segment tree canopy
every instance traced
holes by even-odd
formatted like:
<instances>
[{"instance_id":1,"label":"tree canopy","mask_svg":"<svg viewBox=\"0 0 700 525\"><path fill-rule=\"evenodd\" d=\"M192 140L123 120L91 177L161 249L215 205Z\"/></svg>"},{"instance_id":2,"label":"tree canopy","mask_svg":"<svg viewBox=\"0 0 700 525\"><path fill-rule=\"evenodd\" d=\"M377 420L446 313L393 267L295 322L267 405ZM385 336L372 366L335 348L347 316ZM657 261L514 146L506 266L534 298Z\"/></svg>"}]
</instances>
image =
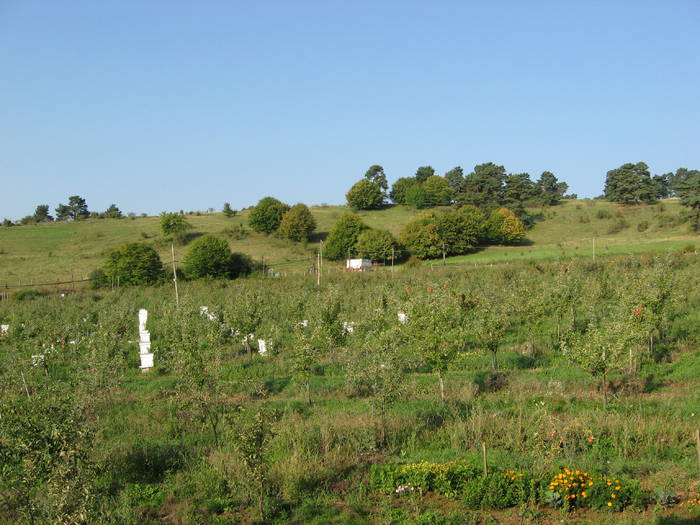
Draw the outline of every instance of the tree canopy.
<instances>
[{"instance_id":1,"label":"tree canopy","mask_svg":"<svg viewBox=\"0 0 700 525\"><path fill-rule=\"evenodd\" d=\"M310 236L316 227L316 221L308 207L305 204L299 203L290 208L283 216L278 231L284 237L297 242L301 241L308 240Z\"/></svg>"},{"instance_id":2,"label":"tree canopy","mask_svg":"<svg viewBox=\"0 0 700 525\"><path fill-rule=\"evenodd\" d=\"M378 184L382 191L385 192L388 190L388 184L386 175L382 166L377 164L371 166L364 175L365 179Z\"/></svg>"},{"instance_id":3,"label":"tree canopy","mask_svg":"<svg viewBox=\"0 0 700 525\"><path fill-rule=\"evenodd\" d=\"M340 217L331 230L326 240L324 254L329 260L340 260L355 254L355 245L361 232L368 228L357 214L347 213Z\"/></svg>"},{"instance_id":4,"label":"tree canopy","mask_svg":"<svg viewBox=\"0 0 700 525\"><path fill-rule=\"evenodd\" d=\"M283 216L289 209L288 205L272 197L265 197L258 202L251 212L248 220L249 224L254 231L268 234L276 231L279 227Z\"/></svg>"},{"instance_id":5,"label":"tree canopy","mask_svg":"<svg viewBox=\"0 0 700 525\"><path fill-rule=\"evenodd\" d=\"M195 240L192 244L185 257L183 267L185 275L188 279L196 279L208 277L213 278L229 278L231 274L230 270L231 256L231 252L227 242L212 235L206 235Z\"/></svg>"},{"instance_id":6,"label":"tree canopy","mask_svg":"<svg viewBox=\"0 0 700 525\"><path fill-rule=\"evenodd\" d=\"M347 202L350 207L355 210L363 210L380 209L384 202L385 195L380 185L376 182L371 181L367 179L362 179L352 186L346 195Z\"/></svg>"},{"instance_id":7,"label":"tree canopy","mask_svg":"<svg viewBox=\"0 0 700 525\"><path fill-rule=\"evenodd\" d=\"M183 214L179 213L167 213L163 212L160 217L160 226L163 237L168 240L179 242L183 242L185 238L187 231L193 227L191 223L188 222Z\"/></svg>"},{"instance_id":8,"label":"tree canopy","mask_svg":"<svg viewBox=\"0 0 700 525\"><path fill-rule=\"evenodd\" d=\"M163 278L164 272L162 263L156 251L150 246L144 243L135 242L126 244L110 253L103 266L105 281L123 286L136 285L148 285L156 283Z\"/></svg>"},{"instance_id":9,"label":"tree canopy","mask_svg":"<svg viewBox=\"0 0 700 525\"><path fill-rule=\"evenodd\" d=\"M656 188L651 178L648 166L644 162L639 162L635 164L629 163L624 164L618 168L608 171L607 173L604 191L604 195L607 200L627 205L656 202L657 193Z\"/></svg>"}]
</instances>

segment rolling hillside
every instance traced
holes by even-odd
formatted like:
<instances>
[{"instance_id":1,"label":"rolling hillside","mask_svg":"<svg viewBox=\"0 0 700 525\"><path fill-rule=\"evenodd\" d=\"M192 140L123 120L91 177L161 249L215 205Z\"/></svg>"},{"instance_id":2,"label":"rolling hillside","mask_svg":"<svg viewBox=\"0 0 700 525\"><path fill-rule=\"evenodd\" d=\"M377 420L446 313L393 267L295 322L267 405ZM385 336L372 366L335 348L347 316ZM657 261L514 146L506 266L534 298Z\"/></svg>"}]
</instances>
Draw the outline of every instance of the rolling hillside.
<instances>
[{"instance_id":1,"label":"rolling hillside","mask_svg":"<svg viewBox=\"0 0 700 525\"><path fill-rule=\"evenodd\" d=\"M535 259L592 255L593 244L592 239L596 237L596 252L599 256L680 248L697 242L699 238L676 220L681 209L677 202L670 200L651 206L623 207L603 201L579 200L540 210L532 209L532 213L541 213L541 218L527 234L527 242L518 246L491 246L469 255L449 258L447 262L458 264L479 264L521 259ZM170 246L159 240L159 217L138 217L133 219L93 219L72 223L68 222L0 228L0 286L68 280L84 278L101 263L108 252L126 242L141 241L153 244L165 262L170 259ZM230 219L219 213L187 216L194 226L193 235L212 233L227 239L233 251L242 252L281 270L303 271L311 265L319 240L323 239L339 216L349 210L344 206L321 206L311 208L319 226L313 240L308 246L252 232L247 226L248 210ZM420 211L404 206L394 206L384 210L359 213L370 227L389 230L397 236L405 224ZM243 225L248 233L239 238L229 232ZM181 260L187 250L186 246L176 246L176 259ZM616 228L622 221L627 227Z\"/></svg>"}]
</instances>

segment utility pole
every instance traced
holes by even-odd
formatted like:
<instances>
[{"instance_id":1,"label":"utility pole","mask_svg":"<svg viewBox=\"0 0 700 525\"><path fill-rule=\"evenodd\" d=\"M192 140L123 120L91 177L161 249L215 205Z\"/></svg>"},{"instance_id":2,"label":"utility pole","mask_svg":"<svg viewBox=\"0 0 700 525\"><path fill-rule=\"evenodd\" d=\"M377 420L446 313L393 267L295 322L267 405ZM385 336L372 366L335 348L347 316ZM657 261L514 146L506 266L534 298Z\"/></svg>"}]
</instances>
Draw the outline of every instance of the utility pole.
<instances>
[{"instance_id":1,"label":"utility pole","mask_svg":"<svg viewBox=\"0 0 700 525\"><path fill-rule=\"evenodd\" d=\"M321 271L320 264L321 264L320 249L317 253L317 286L320 287L320 269Z\"/></svg>"},{"instance_id":2,"label":"utility pole","mask_svg":"<svg viewBox=\"0 0 700 525\"><path fill-rule=\"evenodd\" d=\"M172 264L173 270L173 279L175 291L176 303L176 308L179 308L179 296L177 284L177 276L175 262L174 249L174 245L175 244L171 243Z\"/></svg>"}]
</instances>

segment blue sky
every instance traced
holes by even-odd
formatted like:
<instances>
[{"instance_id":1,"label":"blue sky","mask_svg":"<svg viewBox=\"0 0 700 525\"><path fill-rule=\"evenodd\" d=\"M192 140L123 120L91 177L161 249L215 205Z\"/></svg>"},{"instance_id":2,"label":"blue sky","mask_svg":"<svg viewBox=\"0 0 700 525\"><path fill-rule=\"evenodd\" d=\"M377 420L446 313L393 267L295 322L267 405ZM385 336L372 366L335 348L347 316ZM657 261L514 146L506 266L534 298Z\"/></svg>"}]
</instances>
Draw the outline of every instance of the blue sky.
<instances>
[{"instance_id":1,"label":"blue sky","mask_svg":"<svg viewBox=\"0 0 700 525\"><path fill-rule=\"evenodd\" d=\"M240 209L269 194L291 203L343 203L346 190L375 162L383 165L391 182L429 163L441 174L458 164L468 171L476 164L491 161L536 178L544 170L552 171L582 197L601 194L606 171L626 162L646 161L654 174L700 165L700 4L697 0L660 2L630 1L315 1L68 1L0 0L0 215L15 219L33 212L36 204L47 203L53 208L75 193L85 197L91 209L102 211L113 201L125 212L220 209L225 200Z\"/></svg>"}]
</instances>

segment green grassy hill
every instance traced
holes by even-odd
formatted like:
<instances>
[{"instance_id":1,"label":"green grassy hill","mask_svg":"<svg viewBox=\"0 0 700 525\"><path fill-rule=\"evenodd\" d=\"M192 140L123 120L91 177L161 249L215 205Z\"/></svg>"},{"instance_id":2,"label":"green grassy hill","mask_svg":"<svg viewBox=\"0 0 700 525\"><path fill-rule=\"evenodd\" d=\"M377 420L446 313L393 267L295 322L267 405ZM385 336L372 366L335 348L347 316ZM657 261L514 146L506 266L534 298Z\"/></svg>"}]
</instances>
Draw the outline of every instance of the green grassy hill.
<instances>
[{"instance_id":1,"label":"green grassy hill","mask_svg":"<svg viewBox=\"0 0 700 525\"><path fill-rule=\"evenodd\" d=\"M452 264L479 264L522 259L536 259L592 255L592 238L596 236L596 251L599 256L679 248L698 241L698 236L689 232L687 226L676 221L682 207L677 202L669 200L653 206L623 207L602 201L581 200L567 202L555 207L529 210L542 216L527 234L528 243L517 246L492 246L468 255L447 259ZM164 260L170 260L170 246L159 240L159 217L138 217L133 219L92 219L75 223L57 223L0 228L0 286L76 279L83 278L100 265L108 252L126 242L143 241L154 245ZM318 225L313 241L306 246L270 236L250 232L242 238L235 238L225 232L240 225L247 226L248 210L230 219L219 213L187 216L194 227L194 235L214 233L228 240L232 250L245 253L285 271L302 271L311 265L318 241L324 237L341 214L349 210L344 206L322 206L311 208ZM386 229L397 235L405 224L419 211L405 206L394 206L380 211L359 212L366 223L374 228ZM176 258L181 261L188 246L176 246ZM616 228L623 220L626 227Z\"/></svg>"}]
</instances>

